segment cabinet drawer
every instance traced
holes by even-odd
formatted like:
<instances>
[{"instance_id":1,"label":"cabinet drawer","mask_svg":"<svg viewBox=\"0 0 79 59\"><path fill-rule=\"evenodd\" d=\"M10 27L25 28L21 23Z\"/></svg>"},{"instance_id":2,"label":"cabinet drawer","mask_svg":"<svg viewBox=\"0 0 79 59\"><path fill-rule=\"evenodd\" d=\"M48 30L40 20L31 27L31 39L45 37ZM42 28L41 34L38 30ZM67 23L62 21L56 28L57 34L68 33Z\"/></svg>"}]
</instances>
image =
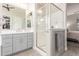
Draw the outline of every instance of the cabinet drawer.
<instances>
[{"instance_id":1,"label":"cabinet drawer","mask_svg":"<svg viewBox=\"0 0 79 59\"><path fill-rule=\"evenodd\" d=\"M7 40L3 39L2 40L2 45L12 44L12 39L5 39Z\"/></svg>"},{"instance_id":2,"label":"cabinet drawer","mask_svg":"<svg viewBox=\"0 0 79 59\"><path fill-rule=\"evenodd\" d=\"M22 37L22 39L27 40L29 38L25 37Z\"/></svg>"},{"instance_id":3,"label":"cabinet drawer","mask_svg":"<svg viewBox=\"0 0 79 59\"><path fill-rule=\"evenodd\" d=\"M12 38L8 38L10 37L6 38L2 38L2 42L5 41L10 41L8 42L12 41Z\"/></svg>"},{"instance_id":4,"label":"cabinet drawer","mask_svg":"<svg viewBox=\"0 0 79 59\"><path fill-rule=\"evenodd\" d=\"M29 41L28 44L28 45L31 44L33 45L33 42Z\"/></svg>"},{"instance_id":5,"label":"cabinet drawer","mask_svg":"<svg viewBox=\"0 0 79 59\"><path fill-rule=\"evenodd\" d=\"M12 54L12 47L3 47L2 50L3 48L2 53L3 56Z\"/></svg>"},{"instance_id":6,"label":"cabinet drawer","mask_svg":"<svg viewBox=\"0 0 79 59\"><path fill-rule=\"evenodd\" d=\"M33 33L28 33L28 37L33 37Z\"/></svg>"},{"instance_id":7,"label":"cabinet drawer","mask_svg":"<svg viewBox=\"0 0 79 59\"><path fill-rule=\"evenodd\" d=\"M27 37L28 34L27 33L23 33L22 36L23 37Z\"/></svg>"},{"instance_id":8,"label":"cabinet drawer","mask_svg":"<svg viewBox=\"0 0 79 59\"><path fill-rule=\"evenodd\" d=\"M13 44L15 45L21 42L22 40L20 38L16 38L14 39L13 40Z\"/></svg>"},{"instance_id":9,"label":"cabinet drawer","mask_svg":"<svg viewBox=\"0 0 79 59\"><path fill-rule=\"evenodd\" d=\"M32 39L28 39L28 42L33 42L33 40Z\"/></svg>"},{"instance_id":10,"label":"cabinet drawer","mask_svg":"<svg viewBox=\"0 0 79 59\"><path fill-rule=\"evenodd\" d=\"M29 37L28 40L33 40L33 38L31 37Z\"/></svg>"},{"instance_id":11,"label":"cabinet drawer","mask_svg":"<svg viewBox=\"0 0 79 59\"><path fill-rule=\"evenodd\" d=\"M3 47L7 47L12 46L12 43L8 43L6 44L2 44Z\"/></svg>"},{"instance_id":12,"label":"cabinet drawer","mask_svg":"<svg viewBox=\"0 0 79 59\"><path fill-rule=\"evenodd\" d=\"M11 44L12 43L12 39L8 39L10 40L2 40L2 44L6 44L9 43Z\"/></svg>"},{"instance_id":13,"label":"cabinet drawer","mask_svg":"<svg viewBox=\"0 0 79 59\"><path fill-rule=\"evenodd\" d=\"M28 35L27 39L28 38L29 39L33 39L33 35Z\"/></svg>"},{"instance_id":14,"label":"cabinet drawer","mask_svg":"<svg viewBox=\"0 0 79 59\"><path fill-rule=\"evenodd\" d=\"M21 37L21 34L13 34L13 38L17 38Z\"/></svg>"},{"instance_id":15,"label":"cabinet drawer","mask_svg":"<svg viewBox=\"0 0 79 59\"><path fill-rule=\"evenodd\" d=\"M28 36L28 39L32 39L34 38L30 36L29 38Z\"/></svg>"},{"instance_id":16,"label":"cabinet drawer","mask_svg":"<svg viewBox=\"0 0 79 59\"><path fill-rule=\"evenodd\" d=\"M26 38L33 38L33 36L29 36Z\"/></svg>"},{"instance_id":17,"label":"cabinet drawer","mask_svg":"<svg viewBox=\"0 0 79 59\"><path fill-rule=\"evenodd\" d=\"M28 41L33 41L33 37L28 37Z\"/></svg>"},{"instance_id":18,"label":"cabinet drawer","mask_svg":"<svg viewBox=\"0 0 79 59\"><path fill-rule=\"evenodd\" d=\"M5 40L12 39L12 35L10 34L4 34L6 35L2 35L2 39Z\"/></svg>"}]
</instances>

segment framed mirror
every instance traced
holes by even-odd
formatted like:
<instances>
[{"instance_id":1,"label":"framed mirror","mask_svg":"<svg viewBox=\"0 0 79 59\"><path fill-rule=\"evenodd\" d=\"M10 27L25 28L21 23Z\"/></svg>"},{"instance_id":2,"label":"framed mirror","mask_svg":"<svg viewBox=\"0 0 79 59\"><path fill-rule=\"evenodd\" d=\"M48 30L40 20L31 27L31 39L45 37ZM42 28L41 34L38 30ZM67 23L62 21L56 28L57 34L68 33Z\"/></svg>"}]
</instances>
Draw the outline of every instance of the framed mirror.
<instances>
[{"instance_id":1,"label":"framed mirror","mask_svg":"<svg viewBox=\"0 0 79 59\"><path fill-rule=\"evenodd\" d=\"M31 28L32 24L32 12L31 12L27 14L27 28Z\"/></svg>"},{"instance_id":2,"label":"framed mirror","mask_svg":"<svg viewBox=\"0 0 79 59\"><path fill-rule=\"evenodd\" d=\"M26 26L25 27L25 22L26 18L25 20L26 16L26 10L17 6L16 6L12 4L7 4L3 3L5 4L2 3L2 11L3 13L1 17L2 21L1 19L0 22L3 24L0 24L0 29L6 29L10 30L19 31L25 30ZM5 8L7 5L8 7L8 8L9 9ZM13 7L11 8L9 8L9 7Z\"/></svg>"}]
</instances>

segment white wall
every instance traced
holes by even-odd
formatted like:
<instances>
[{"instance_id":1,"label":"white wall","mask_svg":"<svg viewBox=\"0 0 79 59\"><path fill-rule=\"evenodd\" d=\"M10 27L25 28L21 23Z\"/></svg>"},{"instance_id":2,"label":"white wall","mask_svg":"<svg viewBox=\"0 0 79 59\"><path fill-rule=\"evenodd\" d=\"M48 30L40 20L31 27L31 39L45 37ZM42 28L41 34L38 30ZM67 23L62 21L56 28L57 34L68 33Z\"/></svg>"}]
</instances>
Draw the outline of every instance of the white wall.
<instances>
[{"instance_id":1,"label":"white wall","mask_svg":"<svg viewBox=\"0 0 79 59\"><path fill-rule=\"evenodd\" d=\"M64 27L64 15L63 11L60 10L56 12L51 14L51 26L54 26L54 28L59 28L63 29Z\"/></svg>"}]
</instances>

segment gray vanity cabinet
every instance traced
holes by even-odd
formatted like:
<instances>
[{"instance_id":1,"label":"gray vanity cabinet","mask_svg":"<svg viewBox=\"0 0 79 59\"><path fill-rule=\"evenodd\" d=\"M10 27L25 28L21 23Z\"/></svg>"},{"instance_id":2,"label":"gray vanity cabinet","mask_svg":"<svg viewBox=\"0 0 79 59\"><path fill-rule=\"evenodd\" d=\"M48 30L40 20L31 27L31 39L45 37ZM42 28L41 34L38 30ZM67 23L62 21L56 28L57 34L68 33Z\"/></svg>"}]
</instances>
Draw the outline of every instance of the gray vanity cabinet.
<instances>
[{"instance_id":1,"label":"gray vanity cabinet","mask_svg":"<svg viewBox=\"0 0 79 59\"><path fill-rule=\"evenodd\" d=\"M33 33L18 33L14 34L3 34L2 37L2 41L1 54L4 55L8 55L22 51L33 47Z\"/></svg>"},{"instance_id":2,"label":"gray vanity cabinet","mask_svg":"<svg viewBox=\"0 0 79 59\"><path fill-rule=\"evenodd\" d=\"M1 55L8 55L12 54L12 35L10 34L6 35L8 34L4 34L3 36L2 34L2 44L1 51Z\"/></svg>"}]
</instances>

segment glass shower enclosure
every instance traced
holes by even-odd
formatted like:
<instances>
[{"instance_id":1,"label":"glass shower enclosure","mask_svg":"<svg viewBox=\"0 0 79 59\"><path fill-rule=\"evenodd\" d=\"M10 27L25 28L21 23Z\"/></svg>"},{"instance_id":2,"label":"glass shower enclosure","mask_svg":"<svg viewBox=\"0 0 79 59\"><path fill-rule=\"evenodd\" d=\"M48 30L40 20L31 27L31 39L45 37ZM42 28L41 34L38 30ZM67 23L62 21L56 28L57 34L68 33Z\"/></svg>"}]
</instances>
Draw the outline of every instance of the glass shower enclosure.
<instances>
[{"instance_id":1,"label":"glass shower enclosure","mask_svg":"<svg viewBox=\"0 0 79 59\"><path fill-rule=\"evenodd\" d=\"M52 55L50 54L54 52L51 52L51 50L55 51L54 47L52 50L51 47L51 46L55 46L54 44L52 45L50 44L54 43L54 39L53 41L52 38L50 37L52 37L51 33L51 29L54 28L54 29L61 28L64 26L64 15L63 17L64 14L62 10L60 9L55 5L51 3L37 3L36 6L36 46L42 51L48 55ZM52 43L51 41L52 39ZM53 53L53 55L54 55L54 54ZM56 55L56 54L55 53L55 55Z\"/></svg>"}]
</instances>

